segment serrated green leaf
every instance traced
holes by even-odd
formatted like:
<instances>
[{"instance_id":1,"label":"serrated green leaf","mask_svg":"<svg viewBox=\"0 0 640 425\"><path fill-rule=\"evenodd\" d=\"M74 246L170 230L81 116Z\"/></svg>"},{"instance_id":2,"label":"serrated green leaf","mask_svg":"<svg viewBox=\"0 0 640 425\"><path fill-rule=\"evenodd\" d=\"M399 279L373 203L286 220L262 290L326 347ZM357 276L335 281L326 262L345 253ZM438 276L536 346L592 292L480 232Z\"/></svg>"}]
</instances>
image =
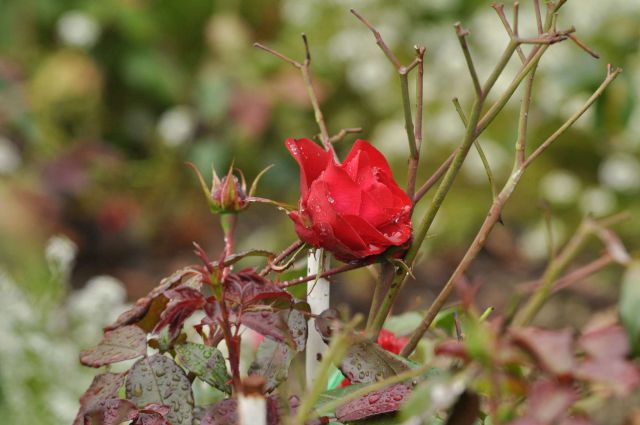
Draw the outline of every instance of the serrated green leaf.
<instances>
[{"instance_id":1,"label":"serrated green leaf","mask_svg":"<svg viewBox=\"0 0 640 425\"><path fill-rule=\"evenodd\" d=\"M231 378L227 370L223 354L217 348L193 343L186 343L176 346L177 360L188 370L197 376L203 381L211 385L219 390L231 394L231 388L229 382Z\"/></svg>"}]
</instances>

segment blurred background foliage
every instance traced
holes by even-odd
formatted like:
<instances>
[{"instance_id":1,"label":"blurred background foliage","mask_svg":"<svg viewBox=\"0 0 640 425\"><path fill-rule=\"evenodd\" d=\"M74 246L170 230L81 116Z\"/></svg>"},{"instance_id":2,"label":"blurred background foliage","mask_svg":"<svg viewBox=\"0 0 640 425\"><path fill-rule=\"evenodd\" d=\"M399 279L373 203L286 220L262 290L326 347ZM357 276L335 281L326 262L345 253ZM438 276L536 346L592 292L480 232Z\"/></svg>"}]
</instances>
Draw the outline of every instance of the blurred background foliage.
<instances>
[{"instance_id":1,"label":"blurred background foliage","mask_svg":"<svg viewBox=\"0 0 640 425\"><path fill-rule=\"evenodd\" d=\"M301 31L309 35L313 56L312 67L329 128L334 132L344 127L363 127L363 134L389 157L403 182L406 145L397 77L367 30L347 10L354 6L377 26L399 57L408 63L415 43L426 45L425 146L420 178L425 179L459 142L463 129L449 99L457 95L467 108L472 90L452 24L459 20L472 31L470 41L480 74L486 76L508 40L487 0L353 0L253 0L231 1L197 0L1 0L0 5L0 303L2 317L0 353L0 416L5 424L68 423L76 412L76 400L92 375L77 364L78 348L96 342L101 326L177 267L194 262L191 241L197 241L213 254L223 245L215 218L211 217L185 160L194 162L208 177L211 164L224 173L233 159L250 181L266 165L276 164L262 181L259 195L291 203L296 202L298 169L282 145L286 137L311 137L318 131L298 71L251 46L258 40L292 57L302 58ZM626 70L586 116L534 165L504 212L505 225L496 229L472 271L472 278L486 284L480 294L481 305L501 305L516 283L535 277L544 265L548 253L543 216L550 215L556 245L569 237L584 214L601 216L628 209L634 218L620 227L621 236L633 253L639 239L640 149L640 3L635 0L570 0L563 10L560 27L576 26L579 36L602 55L598 62L568 42L552 47L543 60L536 85L530 125L531 145L539 143L581 104L604 78L606 62ZM422 307L448 277L485 215L492 196L479 157L472 152L437 220L415 283L405 290L404 307ZM561 296L543 314L542 322L556 326L583 320L597 307L610 305L617 295L620 270L612 266ZM239 223L238 249L257 247L277 251L294 240L293 226L279 211L260 205L251 207ZM517 95L481 140L497 179L502 181L510 171L517 120ZM366 275L353 274L348 284L336 285L335 301L356 310L367 306ZM532 34L535 25L530 1L522 3L521 34ZM506 85L517 68L515 60L495 91ZM337 148L344 153L355 137L347 137Z\"/></svg>"}]
</instances>

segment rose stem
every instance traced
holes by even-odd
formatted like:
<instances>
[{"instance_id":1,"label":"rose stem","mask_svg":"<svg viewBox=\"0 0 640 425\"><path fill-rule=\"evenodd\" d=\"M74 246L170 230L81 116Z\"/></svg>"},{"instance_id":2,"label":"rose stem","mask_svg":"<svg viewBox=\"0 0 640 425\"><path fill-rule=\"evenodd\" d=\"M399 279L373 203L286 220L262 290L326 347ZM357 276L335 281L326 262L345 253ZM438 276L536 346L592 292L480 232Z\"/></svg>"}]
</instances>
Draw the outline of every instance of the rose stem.
<instances>
[{"instance_id":1,"label":"rose stem","mask_svg":"<svg viewBox=\"0 0 640 425\"><path fill-rule=\"evenodd\" d=\"M322 144L327 151L331 152L335 161L339 161L332 143L322 111L320 107L317 95L312 83L310 69L311 57L309 45L306 35L302 34L305 51L305 58L302 64L256 42L255 46L273 54L297 68L301 71L304 83L313 109L316 122L320 130L320 137ZM327 348L313 324L313 319L310 319L306 356L307 385L314 381L316 374L316 368L318 361L318 356ZM329 308L330 290L330 284L328 280L319 277L313 286L312 284L307 292L307 300L311 307L311 313L316 315ZM309 273L322 274L330 262L329 258L323 261L325 255L319 250L310 250L307 260Z\"/></svg>"},{"instance_id":2,"label":"rose stem","mask_svg":"<svg viewBox=\"0 0 640 425\"><path fill-rule=\"evenodd\" d=\"M600 86L581 108L544 142L522 163L517 161L510 177L494 201L485 220L478 233L459 264L445 285L429 308L420 324L414 331L408 343L400 354L407 357L414 351L418 343L431 324L433 320L444 304L455 286L455 282L464 274L484 245L493 227L500 217L501 211L515 189L526 169L536 157L556 140L579 118L583 115L619 73L619 69L613 71L609 70L606 78ZM567 253L559 255L560 260L555 260L553 270L545 274L547 280L543 278L543 282L525 307L525 312L516 317L516 324L527 324L546 300L552 285L560 273L568 263L566 259L572 259L576 252L573 248L574 244L570 244L571 249ZM528 106L523 105L529 101L523 103L521 110L528 110ZM518 143L521 137L519 131Z\"/></svg>"},{"instance_id":3,"label":"rose stem","mask_svg":"<svg viewBox=\"0 0 640 425\"><path fill-rule=\"evenodd\" d=\"M553 27L553 32L548 34L548 38L540 37L540 45L535 45L513 81L484 115L480 118L482 107L488 94L501 74L520 43L519 39L512 38L501 58L474 101L463 141L451 165L448 169L433 198L414 236L414 241L405 256L405 262L412 267L418 251L426 236L437 213L453 183L472 144L486 127L491 123L512 96L523 80L536 66L550 44L547 40L557 38L558 34L555 30L556 11L563 5L565 1L560 1L551 8L547 16L546 31ZM400 289L408 279L410 275L403 273L398 273L371 327L373 332L378 333ZM414 336L420 333L419 339L428 326L423 331L424 322L430 322L442 306L453 289L454 283L445 286L427 313L426 319L416 331ZM522 170L513 173L502 192L504 198L508 198L520 178ZM505 201L499 194L494 204L500 206L496 211L492 211L485 221L499 220L501 207ZM456 25L456 31L464 52L468 49L464 39L468 33ZM411 353L418 341L412 340L412 346L405 347L404 353ZM482 247L487 234L478 234L477 240ZM473 63L468 61L468 66L473 79L474 72ZM491 230L492 226L483 227L482 232L487 232ZM470 58L465 52L465 58ZM464 265L463 270L469 265Z\"/></svg>"}]
</instances>

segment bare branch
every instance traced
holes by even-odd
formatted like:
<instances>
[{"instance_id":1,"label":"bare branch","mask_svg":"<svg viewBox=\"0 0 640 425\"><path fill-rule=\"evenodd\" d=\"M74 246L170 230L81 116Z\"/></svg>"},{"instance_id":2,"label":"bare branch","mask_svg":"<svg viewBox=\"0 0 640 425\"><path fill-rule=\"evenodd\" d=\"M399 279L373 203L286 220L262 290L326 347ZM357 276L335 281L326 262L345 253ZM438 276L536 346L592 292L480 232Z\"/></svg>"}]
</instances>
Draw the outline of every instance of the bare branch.
<instances>
[{"instance_id":1,"label":"bare branch","mask_svg":"<svg viewBox=\"0 0 640 425\"><path fill-rule=\"evenodd\" d=\"M354 9L350 9L351 13L372 31L378 45L397 70L400 71L402 67L402 65L390 49L386 44L382 38L378 30L367 20Z\"/></svg>"},{"instance_id":2,"label":"bare branch","mask_svg":"<svg viewBox=\"0 0 640 425\"><path fill-rule=\"evenodd\" d=\"M598 59L600 58L599 54L589 47L583 42L574 34L568 34L567 36L579 47L593 57L593 58Z\"/></svg>"},{"instance_id":3,"label":"bare branch","mask_svg":"<svg viewBox=\"0 0 640 425\"><path fill-rule=\"evenodd\" d=\"M332 136L329 140L332 144L340 141L348 134L362 133L363 129L361 127L358 127L354 128L345 128L340 130L336 135Z\"/></svg>"},{"instance_id":4,"label":"bare branch","mask_svg":"<svg viewBox=\"0 0 640 425\"><path fill-rule=\"evenodd\" d=\"M454 24L455 31L461 46L467 65L469 72L473 82L474 88L478 97L482 97L483 93L471 54L468 45L466 41L466 36L469 35L469 31L462 28L460 23L458 22Z\"/></svg>"},{"instance_id":5,"label":"bare branch","mask_svg":"<svg viewBox=\"0 0 640 425\"><path fill-rule=\"evenodd\" d=\"M622 72L621 68L614 68L608 63L607 70L607 75L604 81L599 87L578 111L572 115L569 119L540 145L526 160L523 165L524 168L528 167L532 162L534 160L541 154L584 114L599 97L612 81Z\"/></svg>"},{"instance_id":6,"label":"bare branch","mask_svg":"<svg viewBox=\"0 0 640 425\"><path fill-rule=\"evenodd\" d=\"M490 6L495 10L499 17L509 37L512 41L518 38L517 18L518 14L518 2L514 6L514 29L512 30L510 23L509 23L504 11L504 5L495 3ZM523 63L526 61L526 57L520 46L516 48L518 55Z\"/></svg>"},{"instance_id":7,"label":"bare branch","mask_svg":"<svg viewBox=\"0 0 640 425\"><path fill-rule=\"evenodd\" d=\"M284 55L260 43L254 43L254 47L261 49L277 57L286 62L299 69L303 66L298 62L292 59L291 59Z\"/></svg>"}]
</instances>

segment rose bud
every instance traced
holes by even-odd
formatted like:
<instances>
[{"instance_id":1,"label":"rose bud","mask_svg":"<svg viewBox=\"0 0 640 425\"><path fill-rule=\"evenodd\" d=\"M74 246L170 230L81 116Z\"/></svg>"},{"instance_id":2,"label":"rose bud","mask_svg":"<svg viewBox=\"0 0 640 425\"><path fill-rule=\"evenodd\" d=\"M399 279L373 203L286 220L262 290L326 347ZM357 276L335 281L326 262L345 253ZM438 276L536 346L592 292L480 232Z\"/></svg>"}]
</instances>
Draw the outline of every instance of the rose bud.
<instances>
[{"instance_id":1,"label":"rose bud","mask_svg":"<svg viewBox=\"0 0 640 425\"><path fill-rule=\"evenodd\" d=\"M193 169L199 181L202 190L206 198L211 210L215 214L236 213L245 209L248 205L248 198L246 194L246 183L244 177L241 172L241 181L233 173L234 167L231 166L227 175L220 179L214 169L213 171L213 179L211 189L208 188L201 174L195 165L191 163L186 164Z\"/></svg>"},{"instance_id":2,"label":"rose bud","mask_svg":"<svg viewBox=\"0 0 640 425\"><path fill-rule=\"evenodd\" d=\"M403 246L411 237L411 217L412 201L394 180L390 167L384 156L365 140L357 140L342 165L336 162L331 154L309 139L287 139L286 146L300 166L300 190L301 194L297 211L288 214L295 224L295 230L301 240L313 246L328 249L341 261L352 261L380 254L392 247Z\"/></svg>"},{"instance_id":3,"label":"rose bud","mask_svg":"<svg viewBox=\"0 0 640 425\"><path fill-rule=\"evenodd\" d=\"M242 182L234 175L230 169L229 173L220 180L214 172L214 179L211 190L212 210L217 213L235 213L245 209L248 205L246 191L246 185L243 178Z\"/></svg>"}]
</instances>

